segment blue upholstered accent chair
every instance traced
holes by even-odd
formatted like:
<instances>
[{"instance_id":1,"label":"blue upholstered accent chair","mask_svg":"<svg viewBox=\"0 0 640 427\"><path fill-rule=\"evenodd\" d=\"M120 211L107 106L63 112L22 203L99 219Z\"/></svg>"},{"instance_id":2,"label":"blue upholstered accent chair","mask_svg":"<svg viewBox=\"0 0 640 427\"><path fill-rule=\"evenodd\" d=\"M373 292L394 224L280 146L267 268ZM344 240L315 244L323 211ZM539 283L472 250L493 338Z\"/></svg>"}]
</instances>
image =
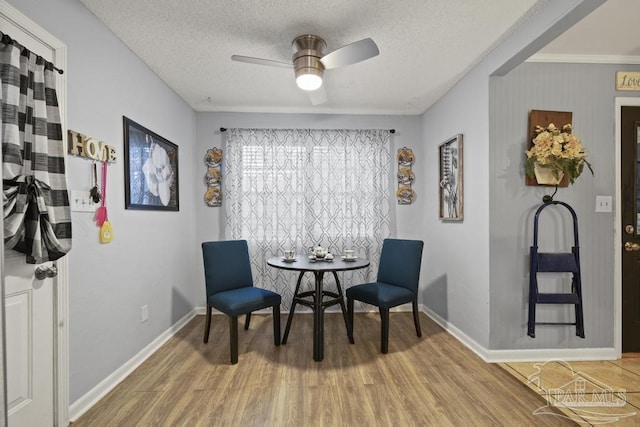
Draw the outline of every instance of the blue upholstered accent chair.
<instances>
[{"instance_id":1,"label":"blue upholstered accent chair","mask_svg":"<svg viewBox=\"0 0 640 427\"><path fill-rule=\"evenodd\" d=\"M418 288L423 246L423 242L414 240L385 239L383 243L376 282L357 285L346 289L347 307L351 330L350 335L353 336L354 309L354 300L377 306L381 316L381 353L388 353L389 317L390 308L409 302L413 303L413 316L417 336L421 338L421 331L417 304Z\"/></svg>"},{"instance_id":2,"label":"blue upholstered accent chair","mask_svg":"<svg viewBox=\"0 0 640 427\"><path fill-rule=\"evenodd\" d=\"M251 312L268 307L273 307L274 345L279 346L281 341L280 334L280 312L281 296L277 293L264 289L254 287L251 269L247 240L228 241L203 242L202 246L206 286L207 306L204 337L204 343L208 342L210 328L212 307L229 316L231 364L236 364L238 360L238 316L245 313L245 331L249 328Z\"/></svg>"}]
</instances>

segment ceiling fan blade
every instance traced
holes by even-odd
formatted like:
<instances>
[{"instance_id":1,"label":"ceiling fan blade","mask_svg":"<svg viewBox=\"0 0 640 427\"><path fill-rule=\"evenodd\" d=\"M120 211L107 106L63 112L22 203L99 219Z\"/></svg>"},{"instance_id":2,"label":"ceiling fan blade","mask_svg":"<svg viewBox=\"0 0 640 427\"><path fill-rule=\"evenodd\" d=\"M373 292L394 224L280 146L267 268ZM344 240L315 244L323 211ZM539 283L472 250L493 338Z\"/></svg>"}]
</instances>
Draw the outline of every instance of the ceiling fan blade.
<instances>
[{"instance_id":1,"label":"ceiling fan blade","mask_svg":"<svg viewBox=\"0 0 640 427\"><path fill-rule=\"evenodd\" d=\"M376 56L379 54L379 50L375 42L371 38L367 38L342 47L335 50L322 57L320 60L326 69L332 69L356 63Z\"/></svg>"},{"instance_id":2,"label":"ceiling fan blade","mask_svg":"<svg viewBox=\"0 0 640 427\"><path fill-rule=\"evenodd\" d=\"M311 103L314 106L320 105L326 102L327 100L327 95L324 84L321 87L316 90L307 92Z\"/></svg>"},{"instance_id":3,"label":"ceiling fan blade","mask_svg":"<svg viewBox=\"0 0 640 427\"><path fill-rule=\"evenodd\" d=\"M237 55L232 55L231 59L234 61L260 65L287 68L293 68L293 63L288 63L260 58L252 57Z\"/></svg>"}]
</instances>

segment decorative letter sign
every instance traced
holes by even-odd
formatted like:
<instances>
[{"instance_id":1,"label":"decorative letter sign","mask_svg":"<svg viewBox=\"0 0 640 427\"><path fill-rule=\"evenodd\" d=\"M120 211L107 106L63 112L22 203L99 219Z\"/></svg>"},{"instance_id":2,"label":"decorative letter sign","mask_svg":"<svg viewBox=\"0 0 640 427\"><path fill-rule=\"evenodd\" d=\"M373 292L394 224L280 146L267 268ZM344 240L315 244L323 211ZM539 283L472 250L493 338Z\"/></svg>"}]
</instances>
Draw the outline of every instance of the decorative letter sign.
<instances>
[{"instance_id":1,"label":"decorative letter sign","mask_svg":"<svg viewBox=\"0 0 640 427\"><path fill-rule=\"evenodd\" d=\"M616 90L621 91L636 91L640 90L640 72L626 72L620 71L616 73Z\"/></svg>"},{"instance_id":2,"label":"decorative letter sign","mask_svg":"<svg viewBox=\"0 0 640 427\"><path fill-rule=\"evenodd\" d=\"M68 150L70 154L87 158L98 161L110 163L116 163L116 156L115 147L103 143L103 142L74 131L68 129Z\"/></svg>"}]
</instances>

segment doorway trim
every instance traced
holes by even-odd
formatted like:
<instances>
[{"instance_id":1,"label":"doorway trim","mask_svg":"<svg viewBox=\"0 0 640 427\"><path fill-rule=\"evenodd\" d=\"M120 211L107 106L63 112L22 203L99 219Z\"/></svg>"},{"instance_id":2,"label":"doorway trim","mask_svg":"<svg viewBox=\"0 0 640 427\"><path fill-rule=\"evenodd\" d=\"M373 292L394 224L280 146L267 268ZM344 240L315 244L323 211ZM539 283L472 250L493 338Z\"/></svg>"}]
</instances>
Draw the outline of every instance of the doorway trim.
<instances>
[{"instance_id":1,"label":"doorway trim","mask_svg":"<svg viewBox=\"0 0 640 427\"><path fill-rule=\"evenodd\" d=\"M54 426L67 426L69 409L69 355L68 300L68 255L56 261L58 272L54 294L54 341ZM52 35L32 20L4 0L0 0L0 14L13 24L36 39L43 44L49 46L54 53L53 63L59 68L65 70L65 74L57 74L56 79L58 98L62 107L60 112L63 137L66 145L67 121L67 50L66 45ZM4 308L4 290L1 288L0 302Z\"/></svg>"},{"instance_id":2,"label":"doorway trim","mask_svg":"<svg viewBox=\"0 0 640 427\"><path fill-rule=\"evenodd\" d=\"M620 244L622 236L621 205L621 149L621 113L622 107L629 106L640 106L640 97L615 97L615 204L614 233L614 317L614 347L618 358L622 358L622 253Z\"/></svg>"}]
</instances>

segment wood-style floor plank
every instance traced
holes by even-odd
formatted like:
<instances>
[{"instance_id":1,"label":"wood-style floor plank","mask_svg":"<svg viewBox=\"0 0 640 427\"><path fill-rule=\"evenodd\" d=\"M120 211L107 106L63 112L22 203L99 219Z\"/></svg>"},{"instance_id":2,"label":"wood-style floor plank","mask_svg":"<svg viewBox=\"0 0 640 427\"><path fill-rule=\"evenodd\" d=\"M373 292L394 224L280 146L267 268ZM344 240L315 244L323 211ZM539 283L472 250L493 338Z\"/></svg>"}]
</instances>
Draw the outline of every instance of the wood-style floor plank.
<instances>
[{"instance_id":1,"label":"wood-style floor plank","mask_svg":"<svg viewBox=\"0 0 640 427\"><path fill-rule=\"evenodd\" d=\"M390 322L389 354L380 354L380 319L377 313L356 314L354 329L355 345L349 344L342 315L331 313L325 315L325 356L323 362L314 362L312 355L312 315L295 314L287 344L279 347L273 345L272 316L253 314L249 331L239 328L239 364L230 365L228 323L225 316L213 316L209 344L202 343L204 316L197 316L120 384L74 423L72 427L99 426L357 426L560 425L575 425L570 421L554 415L534 415L534 411L546 404L546 400L499 366L485 363L426 316L421 315L422 338L416 336L411 313L393 313ZM280 320L285 324L286 314Z\"/></svg>"}]
</instances>

